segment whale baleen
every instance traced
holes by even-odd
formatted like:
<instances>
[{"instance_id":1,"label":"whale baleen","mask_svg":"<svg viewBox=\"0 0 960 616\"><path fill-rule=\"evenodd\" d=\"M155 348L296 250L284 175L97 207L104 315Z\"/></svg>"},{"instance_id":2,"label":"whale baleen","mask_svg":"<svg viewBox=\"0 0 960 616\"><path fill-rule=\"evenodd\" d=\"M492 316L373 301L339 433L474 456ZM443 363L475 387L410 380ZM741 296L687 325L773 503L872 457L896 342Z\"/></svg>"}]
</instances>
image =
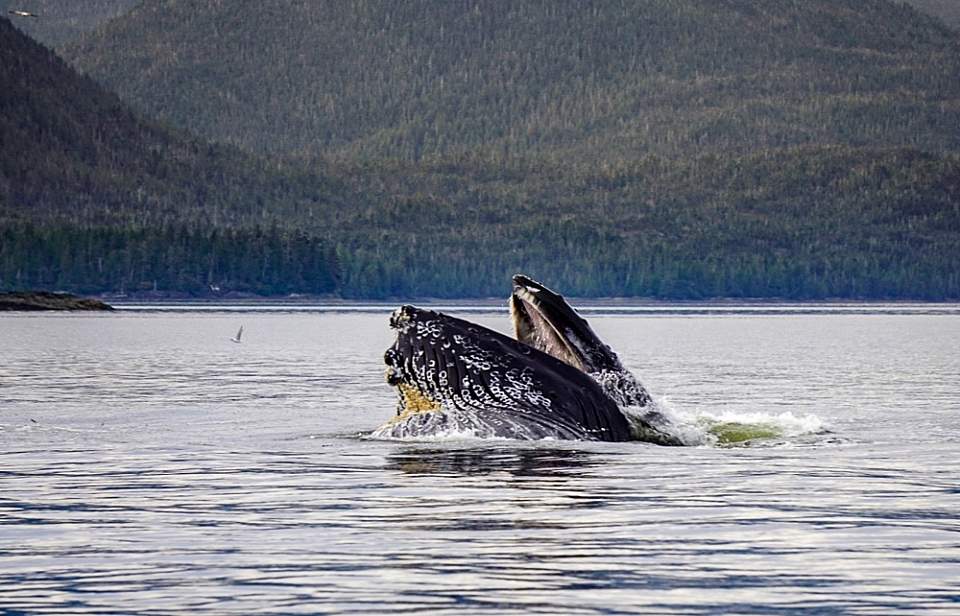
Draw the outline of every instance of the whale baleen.
<instances>
[{"instance_id":1,"label":"whale baleen","mask_svg":"<svg viewBox=\"0 0 960 616\"><path fill-rule=\"evenodd\" d=\"M631 372L625 368L612 348L601 340L583 317L576 312L563 297L531 278L518 273L513 278L513 290L509 303L514 332L518 340L553 356L588 374L620 408L632 423L636 439L667 445L683 445L677 434L678 429L657 407L651 396Z\"/></svg>"}]
</instances>

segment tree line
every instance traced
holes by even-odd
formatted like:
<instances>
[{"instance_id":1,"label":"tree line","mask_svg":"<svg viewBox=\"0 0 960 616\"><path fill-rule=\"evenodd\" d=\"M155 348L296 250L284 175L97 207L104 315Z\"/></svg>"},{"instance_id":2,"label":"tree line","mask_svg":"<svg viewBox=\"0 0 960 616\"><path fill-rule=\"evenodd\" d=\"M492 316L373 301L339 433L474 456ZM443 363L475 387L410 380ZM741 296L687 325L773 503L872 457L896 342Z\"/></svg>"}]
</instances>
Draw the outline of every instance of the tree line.
<instances>
[{"instance_id":1,"label":"tree line","mask_svg":"<svg viewBox=\"0 0 960 616\"><path fill-rule=\"evenodd\" d=\"M327 295L338 291L339 268L335 249L322 241L275 227L207 230L188 226L140 227L85 227L25 224L0 226L0 290L45 289L82 293L131 293L155 291L200 296L214 296L232 293L267 295L285 295L293 293Z\"/></svg>"}]
</instances>

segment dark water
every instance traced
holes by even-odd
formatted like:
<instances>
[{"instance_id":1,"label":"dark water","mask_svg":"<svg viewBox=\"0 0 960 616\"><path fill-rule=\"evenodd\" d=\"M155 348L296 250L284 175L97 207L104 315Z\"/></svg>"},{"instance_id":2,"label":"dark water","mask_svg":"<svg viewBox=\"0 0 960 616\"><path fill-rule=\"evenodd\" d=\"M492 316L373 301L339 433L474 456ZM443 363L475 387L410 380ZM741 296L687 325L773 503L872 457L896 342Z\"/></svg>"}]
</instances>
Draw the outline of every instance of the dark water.
<instances>
[{"instance_id":1,"label":"dark water","mask_svg":"<svg viewBox=\"0 0 960 616\"><path fill-rule=\"evenodd\" d=\"M5 315L0 325L0 611L34 613L536 613L569 614L672 613L960 613L960 312L954 307L875 310L739 311L680 313L662 309L592 313L591 322L668 409L695 428L707 420L774 424L782 436L745 447L662 448L640 444L483 441L451 438L422 442L383 442L356 438L392 415L392 391L382 382L381 354L391 340L384 312L126 312L114 315ZM504 330L508 319L503 313L469 317ZM243 345L228 341L242 322L246 328Z\"/></svg>"}]
</instances>

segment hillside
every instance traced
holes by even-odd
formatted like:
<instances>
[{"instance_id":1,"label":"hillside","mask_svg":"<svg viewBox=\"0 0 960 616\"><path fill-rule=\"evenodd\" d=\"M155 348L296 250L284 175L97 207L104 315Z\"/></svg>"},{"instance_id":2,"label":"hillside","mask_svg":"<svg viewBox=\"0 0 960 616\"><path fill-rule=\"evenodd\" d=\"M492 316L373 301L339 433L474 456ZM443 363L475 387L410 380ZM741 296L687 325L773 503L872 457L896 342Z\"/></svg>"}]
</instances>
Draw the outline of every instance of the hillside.
<instances>
[{"instance_id":1,"label":"hillside","mask_svg":"<svg viewBox=\"0 0 960 616\"><path fill-rule=\"evenodd\" d=\"M0 240L0 289L22 286L27 278L72 291L332 293L361 298L504 296L511 273L522 270L576 296L960 299L960 162L955 33L933 19L888 1L816 2L725 0L719 13L691 0L585 3L560 1L537 3L296 2L254 3L150 2L113 21L73 50L96 50L106 66L125 71L105 80L126 91L148 88L138 105L196 130L276 157L269 163L144 120L90 80L79 78L52 54L9 29L2 90L4 151Z\"/></svg>"},{"instance_id":2,"label":"hillside","mask_svg":"<svg viewBox=\"0 0 960 616\"><path fill-rule=\"evenodd\" d=\"M761 149L819 145L906 147L941 152L960 148L960 42L954 31L908 7L885 0L716 0L656 0L624 3L616 0L547 0L370 2L365 0L275 0L258 3L172 0L145 3L63 51L72 62L144 110L197 133L263 153L355 160L438 161L480 156L562 163L587 159L614 163L648 155L688 157L706 153L739 155Z\"/></svg>"},{"instance_id":3,"label":"hillside","mask_svg":"<svg viewBox=\"0 0 960 616\"><path fill-rule=\"evenodd\" d=\"M10 17L14 25L33 38L51 47L65 44L78 38L83 34L93 30L100 25L113 18L121 15L137 4L139 0L0 0L0 15ZM13 17L8 13L12 10L21 10L35 14L38 18L21 18Z\"/></svg>"},{"instance_id":4,"label":"hillside","mask_svg":"<svg viewBox=\"0 0 960 616\"><path fill-rule=\"evenodd\" d=\"M234 284L258 284L236 264L216 264L234 254L249 258L273 250L272 245L301 242L294 235L255 229L292 212L304 218L329 210L327 181L320 176L283 172L230 148L211 145L140 118L116 97L85 76L81 77L55 54L16 30L7 19L0 18L0 233L0 289L54 287L82 291L135 287L152 282L201 288L229 277ZM330 290L334 273L330 271L323 290ZM311 249L324 254L322 244ZM260 278L260 266L250 266Z\"/></svg>"},{"instance_id":5,"label":"hillside","mask_svg":"<svg viewBox=\"0 0 960 616\"><path fill-rule=\"evenodd\" d=\"M810 147L724 158L711 156L682 161L650 157L628 165L595 169L588 165L562 169L481 167L421 169L402 167L354 177L370 200L339 227L341 281L344 294L362 297L405 296L500 296L511 272L524 271L579 296L632 296L693 299L712 297L855 298L960 299L960 158L897 148Z\"/></svg>"}]
</instances>

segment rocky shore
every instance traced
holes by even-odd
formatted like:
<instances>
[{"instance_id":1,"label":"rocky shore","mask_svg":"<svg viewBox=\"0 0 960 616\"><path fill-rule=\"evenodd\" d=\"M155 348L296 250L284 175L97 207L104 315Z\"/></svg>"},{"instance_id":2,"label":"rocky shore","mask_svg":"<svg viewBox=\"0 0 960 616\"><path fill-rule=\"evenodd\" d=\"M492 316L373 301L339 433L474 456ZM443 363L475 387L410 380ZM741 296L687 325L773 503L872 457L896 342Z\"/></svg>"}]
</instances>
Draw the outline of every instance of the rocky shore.
<instances>
[{"instance_id":1,"label":"rocky shore","mask_svg":"<svg viewBox=\"0 0 960 616\"><path fill-rule=\"evenodd\" d=\"M71 311L105 311L114 310L111 306L99 300L80 297L66 293L58 293L38 291L29 291L27 292L16 292L0 293L0 311L48 311L52 310Z\"/></svg>"}]
</instances>

